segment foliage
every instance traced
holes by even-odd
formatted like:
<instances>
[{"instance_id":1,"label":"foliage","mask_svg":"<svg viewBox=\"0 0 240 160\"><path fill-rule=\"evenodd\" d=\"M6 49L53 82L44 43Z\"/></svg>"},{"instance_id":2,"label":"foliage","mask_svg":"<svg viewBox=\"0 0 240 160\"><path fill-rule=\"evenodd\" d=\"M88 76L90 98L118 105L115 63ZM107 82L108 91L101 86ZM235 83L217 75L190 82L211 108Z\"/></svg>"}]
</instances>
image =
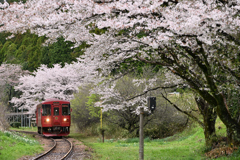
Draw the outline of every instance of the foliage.
<instances>
[{"instance_id":1,"label":"foliage","mask_svg":"<svg viewBox=\"0 0 240 160\"><path fill-rule=\"evenodd\" d=\"M97 130L100 136L101 134L101 136L105 135L106 132L108 132L109 128L105 126L100 127L102 126L98 127Z\"/></svg>"},{"instance_id":2,"label":"foliage","mask_svg":"<svg viewBox=\"0 0 240 160\"><path fill-rule=\"evenodd\" d=\"M6 33L0 33L2 37L1 36L0 43L0 64L4 62L15 64L21 64L24 70L35 71L41 64L45 64L49 67L53 67L54 64L59 64L63 67L66 63L70 64L72 61L76 61L76 57L79 57L83 53L84 49L89 46L84 42L76 48L71 48L74 46L74 42L66 41L63 37L59 37L55 43L50 44L43 46L43 44L47 38L43 36L39 37L38 36L27 31L26 33L22 34L16 34L15 37L5 40L10 35Z\"/></svg>"},{"instance_id":3,"label":"foliage","mask_svg":"<svg viewBox=\"0 0 240 160\"><path fill-rule=\"evenodd\" d=\"M107 28L104 28L100 29L96 27L96 28L93 29L88 32L90 33L94 33L98 35L104 34L107 30Z\"/></svg>"},{"instance_id":4,"label":"foliage","mask_svg":"<svg viewBox=\"0 0 240 160\"><path fill-rule=\"evenodd\" d=\"M6 0L8 3L19 2L27 3L25 2L28 0ZM4 0L0 0L0 3L3 3L4 1Z\"/></svg>"},{"instance_id":5,"label":"foliage","mask_svg":"<svg viewBox=\"0 0 240 160\"><path fill-rule=\"evenodd\" d=\"M100 96L96 94L92 94L86 98L88 98L88 101L86 103L87 109L89 110L89 114L91 118L92 117L100 118L100 113L101 111L100 107L97 106L97 107L94 106L95 102L99 101L99 98Z\"/></svg>"},{"instance_id":6,"label":"foliage","mask_svg":"<svg viewBox=\"0 0 240 160\"><path fill-rule=\"evenodd\" d=\"M90 97L90 90L92 87L92 85L90 83L89 85L85 85L81 87L79 87L79 89L78 93L74 94L74 98L75 99L71 100L71 106L73 110L72 115L73 124L74 122L78 127L80 131L84 131L88 129L86 128L94 125L94 124L99 122L100 121L98 111L99 113L99 109L97 107L95 110L91 105L93 100L94 102L96 97L95 95L91 95ZM88 108L90 108L94 109L94 111L90 109ZM95 125L94 127L96 128Z\"/></svg>"},{"instance_id":7,"label":"foliage","mask_svg":"<svg viewBox=\"0 0 240 160\"><path fill-rule=\"evenodd\" d=\"M14 122L9 125L14 128L19 128L21 125L21 123L19 122Z\"/></svg>"},{"instance_id":8,"label":"foliage","mask_svg":"<svg viewBox=\"0 0 240 160\"><path fill-rule=\"evenodd\" d=\"M40 53L39 49L44 41L37 43L37 41L42 40L45 38L43 37L38 38L38 36L33 34L30 34L30 32L26 32L25 34L17 34L14 38L5 40L2 40L3 45L4 43L2 50L0 47L0 53L3 58L1 59L0 63L6 62L9 63L21 64L24 66L23 69L27 69L31 71L35 69L34 67L39 66L39 52ZM7 39L8 34L4 34L7 36L3 37L3 38ZM35 59L32 57L38 57L37 59L35 58Z\"/></svg>"},{"instance_id":9,"label":"foliage","mask_svg":"<svg viewBox=\"0 0 240 160\"><path fill-rule=\"evenodd\" d=\"M40 64L44 64L48 66L49 67L53 67L53 64L61 64L61 66L64 66L66 62L67 63L69 64L73 61L76 60L74 56L73 58L71 53L73 52L72 46L73 48L74 44L74 43L69 41L65 41L63 37L61 37L57 39L57 42L50 44L42 49L44 51L41 53L41 57L42 61L41 60Z\"/></svg>"},{"instance_id":10,"label":"foliage","mask_svg":"<svg viewBox=\"0 0 240 160\"><path fill-rule=\"evenodd\" d=\"M171 122L170 123L165 121L164 122L157 124L154 125L150 123L150 124L146 126L144 130L144 134L145 136L150 138L153 139L165 138L171 136L172 136L177 133L180 132L185 129L186 126L183 126L186 124L182 124ZM182 123L181 121L180 123Z\"/></svg>"}]
</instances>

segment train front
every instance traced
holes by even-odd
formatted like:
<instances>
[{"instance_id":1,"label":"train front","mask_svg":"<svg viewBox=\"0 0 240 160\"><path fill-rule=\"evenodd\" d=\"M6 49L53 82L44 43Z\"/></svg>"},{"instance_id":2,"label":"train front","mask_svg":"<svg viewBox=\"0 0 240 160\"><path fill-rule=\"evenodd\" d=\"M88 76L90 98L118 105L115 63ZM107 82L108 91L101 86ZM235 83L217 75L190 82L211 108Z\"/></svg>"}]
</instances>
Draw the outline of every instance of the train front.
<instances>
[{"instance_id":1,"label":"train front","mask_svg":"<svg viewBox=\"0 0 240 160\"><path fill-rule=\"evenodd\" d=\"M44 101L46 102L42 103L42 121L41 119L42 125L42 134L48 137L53 136L67 136L70 132L71 119L70 110L70 103L67 101Z\"/></svg>"}]
</instances>

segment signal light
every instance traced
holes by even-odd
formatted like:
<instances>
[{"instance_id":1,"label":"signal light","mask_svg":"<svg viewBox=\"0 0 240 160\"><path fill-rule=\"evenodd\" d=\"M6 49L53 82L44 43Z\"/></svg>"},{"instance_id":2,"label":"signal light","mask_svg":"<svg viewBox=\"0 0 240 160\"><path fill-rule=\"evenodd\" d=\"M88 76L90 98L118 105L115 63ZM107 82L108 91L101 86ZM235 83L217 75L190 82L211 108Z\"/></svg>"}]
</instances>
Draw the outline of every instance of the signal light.
<instances>
[{"instance_id":1,"label":"signal light","mask_svg":"<svg viewBox=\"0 0 240 160\"><path fill-rule=\"evenodd\" d=\"M147 100L147 105L148 107L151 111L152 112L155 110L156 106L156 97L148 97Z\"/></svg>"}]
</instances>

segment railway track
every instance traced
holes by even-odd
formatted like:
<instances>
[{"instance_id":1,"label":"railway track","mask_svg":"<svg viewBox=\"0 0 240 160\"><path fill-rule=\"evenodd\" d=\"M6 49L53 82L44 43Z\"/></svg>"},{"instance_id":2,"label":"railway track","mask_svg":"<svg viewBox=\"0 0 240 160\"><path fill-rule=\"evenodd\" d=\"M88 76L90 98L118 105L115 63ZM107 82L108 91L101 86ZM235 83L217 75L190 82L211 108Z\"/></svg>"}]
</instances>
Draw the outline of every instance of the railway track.
<instances>
[{"instance_id":1,"label":"railway track","mask_svg":"<svg viewBox=\"0 0 240 160\"><path fill-rule=\"evenodd\" d=\"M49 150L42 154L32 159L35 160L64 160L68 158L72 152L73 150L73 146L72 142L65 138L48 138L50 140L53 141L53 145ZM19 132L23 133L39 135L39 134L35 132L25 131L17 131L15 132ZM42 136L43 138L47 138L47 137Z\"/></svg>"},{"instance_id":2,"label":"railway track","mask_svg":"<svg viewBox=\"0 0 240 160\"><path fill-rule=\"evenodd\" d=\"M54 143L53 147L51 148L46 152L42 154L35 158L33 159L36 160L63 160L67 159L71 152L72 152L73 148L73 147L72 143L65 138L59 139L52 139L51 137L51 139Z\"/></svg>"}]
</instances>

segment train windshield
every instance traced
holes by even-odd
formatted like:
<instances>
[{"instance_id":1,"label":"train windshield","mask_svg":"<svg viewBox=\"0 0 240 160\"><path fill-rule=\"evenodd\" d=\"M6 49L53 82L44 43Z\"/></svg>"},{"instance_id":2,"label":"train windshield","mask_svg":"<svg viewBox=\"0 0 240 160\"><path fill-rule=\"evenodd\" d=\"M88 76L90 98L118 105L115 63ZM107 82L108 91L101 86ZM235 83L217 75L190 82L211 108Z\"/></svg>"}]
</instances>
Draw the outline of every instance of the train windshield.
<instances>
[{"instance_id":1,"label":"train windshield","mask_svg":"<svg viewBox=\"0 0 240 160\"><path fill-rule=\"evenodd\" d=\"M44 104L42 105L43 113L42 111L42 116L47 116L51 115L51 105L49 104Z\"/></svg>"},{"instance_id":2,"label":"train windshield","mask_svg":"<svg viewBox=\"0 0 240 160\"><path fill-rule=\"evenodd\" d=\"M59 115L59 108L54 108L54 115L57 116Z\"/></svg>"},{"instance_id":3,"label":"train windshield","mask_svg":"<svg viewBox=\"0 0 240 160\"><path fill-rule=\"evenodd\" d=\"M62 104L62 115L70 115L70 105L68 104Z\"/></svg>"}]
</instances>

